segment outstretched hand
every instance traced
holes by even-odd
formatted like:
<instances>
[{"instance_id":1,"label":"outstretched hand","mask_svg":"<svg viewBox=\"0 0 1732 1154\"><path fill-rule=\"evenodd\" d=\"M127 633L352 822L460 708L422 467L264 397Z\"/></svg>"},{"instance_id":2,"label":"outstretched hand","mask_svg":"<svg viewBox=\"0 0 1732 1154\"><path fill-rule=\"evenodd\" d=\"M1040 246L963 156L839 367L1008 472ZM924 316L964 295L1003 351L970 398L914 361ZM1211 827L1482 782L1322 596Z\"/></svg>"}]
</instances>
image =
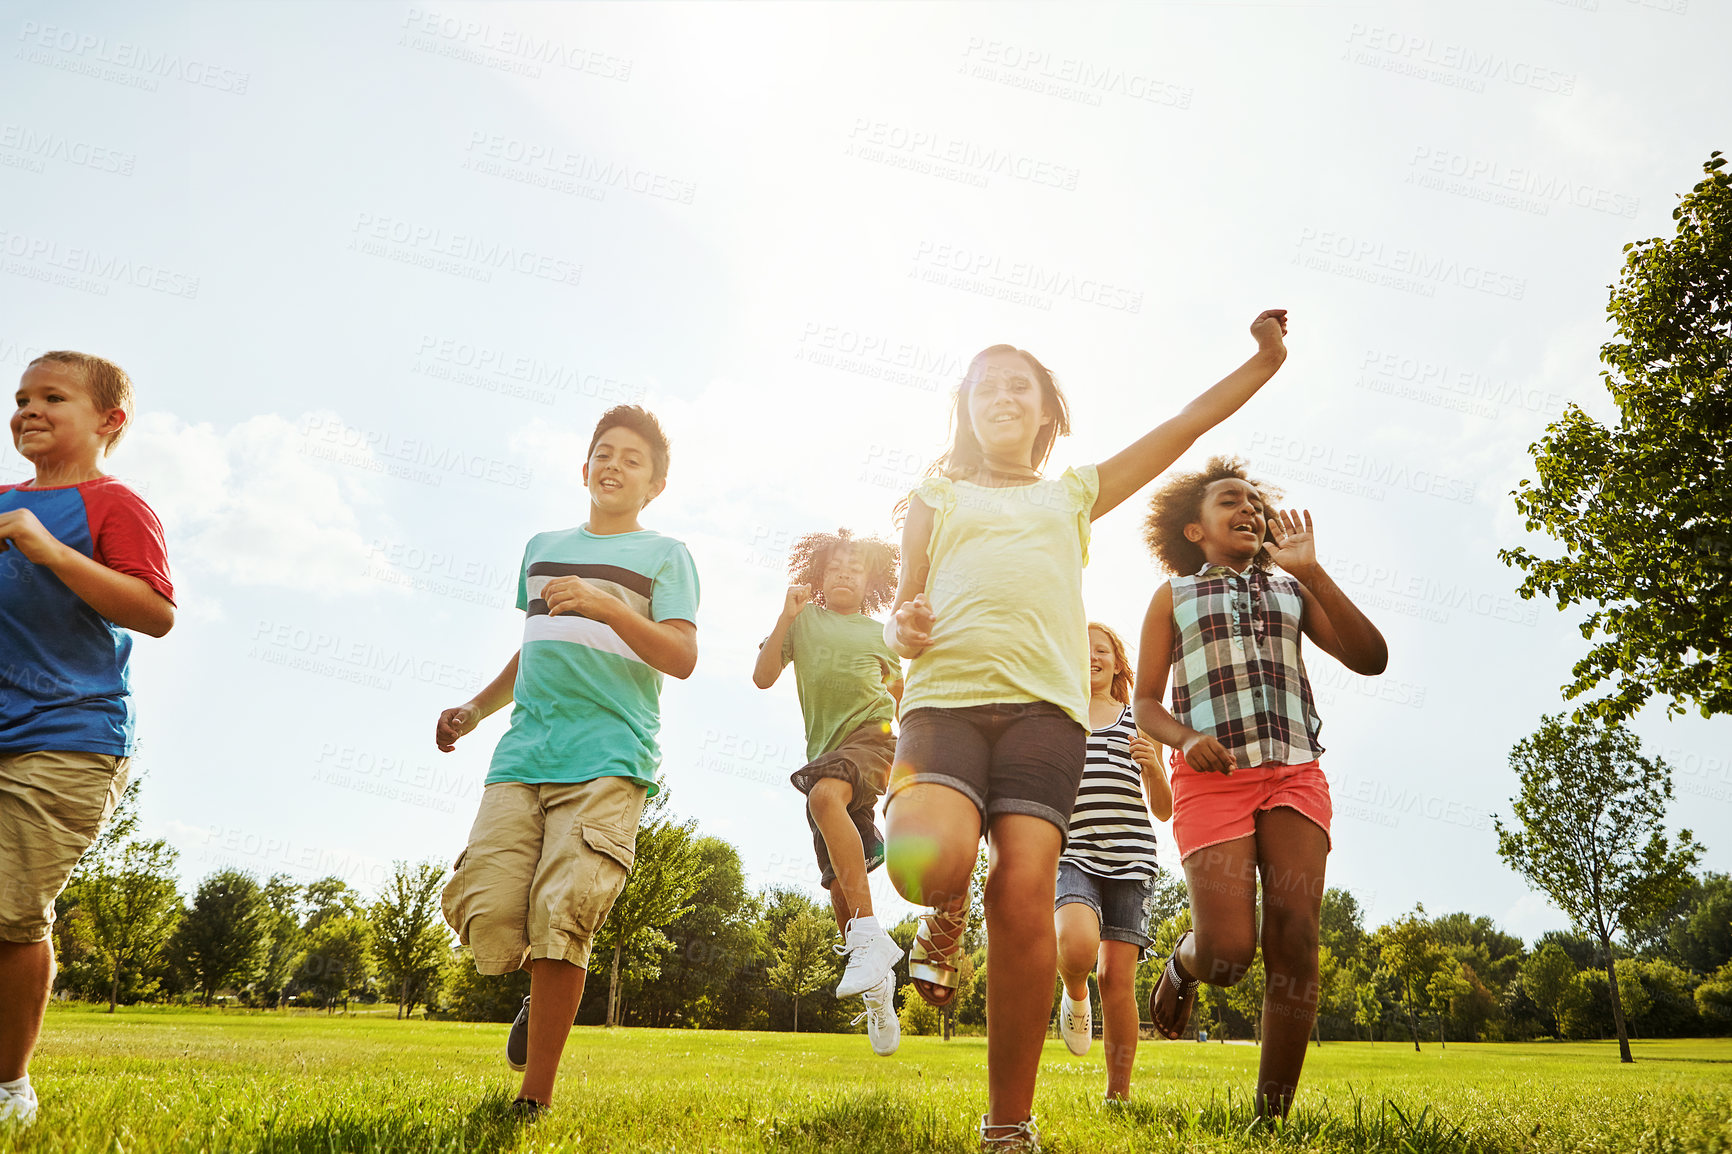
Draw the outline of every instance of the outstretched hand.
<instances>
[{"instance_id":1,"label":"outstretched hand","mask_svg":"<svg viewBox=\"0 0 1732 1154\"><path fill-rule=\"evenodd\" d=\"M1301 577L1317 565L1314 532L1309 510L1303 510L1303 520L1291 510L1279 510L1272 513L1268 520L1268 532L1274 543L1268 547L1270 559L1288 572Z\"/></svg>"}]
</instances>

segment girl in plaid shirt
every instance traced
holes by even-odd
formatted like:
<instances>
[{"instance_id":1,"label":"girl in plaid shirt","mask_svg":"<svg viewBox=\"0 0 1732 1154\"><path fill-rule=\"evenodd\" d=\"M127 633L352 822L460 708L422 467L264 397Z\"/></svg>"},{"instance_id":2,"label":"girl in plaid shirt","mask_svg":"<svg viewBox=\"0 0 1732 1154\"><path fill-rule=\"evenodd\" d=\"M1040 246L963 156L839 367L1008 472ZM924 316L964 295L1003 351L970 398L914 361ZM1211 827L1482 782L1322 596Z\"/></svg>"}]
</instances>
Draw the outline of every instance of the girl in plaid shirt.
<instances>
[{"instance_id":1,"label":"girl in plaid shirt","mask_svg":"<svg viewBox=\"0 0 1732 1154\"><path fill-rule=\"evenodd\" d=\"M1238 410L1274 375L1285 357L1285 310L1269 310L1251 324L1259 349L1248 361L1110 460L1041 476L1054 439L1068 430L1068 409L1048 370L1029 354L1004 344L976 355L955 397L953 446L906 502L901 575L884 638L896 655L909 660L896 754L886 801L888 869L900 894L935 911L922 916L909 956L909 975L921 996L941 1007L955 998L972 869L982 832L990 838L985 900L989 952L987 1000L989 1111L982 1121L982 1145L995 1149L1038 1149L1030 1108L1056 980L1056 940L1052 912L1058 863L1084 766L1089 712L1088 639L1080 586L1092 521L1122 503L1175 461L1199 436Z\"/></svg>"},{"instance_id":2,"label":"girl in plaid shirt","mask_svg":"<svg viewBox=\"0 0 1732 1154\"><path fill-rule=\"evenodd\" d=\"M1268 511L1269 490L1250 480L1237 459L1213 458L1202 472L1176 476L1153 496L1144 540L1173 578L1156 591L1144 622L1134 703L1137 725L1172 750L1173 831L1190 890L1193 928L1180 938L1150 997L1150 1017L1163 1036L1175 1040L1187 1026L1200 980L1225 988L1243 979L1258 945L1256 876L1261 873L1264 903L1261 940L1266 976L1256 1108L1264 1116L1285 1116L1294 1095L1316 1011L1319 921L1332 806L1319 762L1321 726L1301 655L1302 634L1357 674L1375 677L1388 665L1384 638L1317 562L1310 512ZM1173 685L1171 710L1161 704L1170 675Z\"/></svg>"}]
</instances>

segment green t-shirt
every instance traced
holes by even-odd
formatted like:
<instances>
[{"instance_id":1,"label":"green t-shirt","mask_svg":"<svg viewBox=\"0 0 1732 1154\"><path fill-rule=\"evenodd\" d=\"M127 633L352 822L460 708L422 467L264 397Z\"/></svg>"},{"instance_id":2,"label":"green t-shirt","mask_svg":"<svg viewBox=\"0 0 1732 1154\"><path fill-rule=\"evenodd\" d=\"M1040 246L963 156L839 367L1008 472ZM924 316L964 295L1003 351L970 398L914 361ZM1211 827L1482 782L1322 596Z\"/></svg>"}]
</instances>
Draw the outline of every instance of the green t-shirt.
<instances>
[{"instance_id":1,"label":"green t-shirt","mask_svg":"<svg viewBox=\"0 0 1732 1154\"><path fill-rule=\"evenodd\" d=\"M782 662L794 662L797 691L805 721L808 761L831 751L856 729L873 721L887 727L895 718L895 703L887 686L901 677L901 662L883 641L883 623L859 613L843 615L809 603L796 616L783 640Z\"/></svg>"},{"instance_id":2,"label":"green t-shirt","mask_svg":"<svg viewBox=\"0 0 1732 1154\"><path fill-rule=\"evenodd\" d=\"M541 594L549 579L575 574L655 621L695 620L699 597L698 577L690 554L681 542L649 530L598 536L581 527L535 535L525 549L516 604L527 613L509 729L496 747L485 783L577 783L607 776L625 776L644 783L653 797L660 752L657 743L662 675L637 655L609 625L574 614L550 615Z\"/></svg>"}]
</instances>

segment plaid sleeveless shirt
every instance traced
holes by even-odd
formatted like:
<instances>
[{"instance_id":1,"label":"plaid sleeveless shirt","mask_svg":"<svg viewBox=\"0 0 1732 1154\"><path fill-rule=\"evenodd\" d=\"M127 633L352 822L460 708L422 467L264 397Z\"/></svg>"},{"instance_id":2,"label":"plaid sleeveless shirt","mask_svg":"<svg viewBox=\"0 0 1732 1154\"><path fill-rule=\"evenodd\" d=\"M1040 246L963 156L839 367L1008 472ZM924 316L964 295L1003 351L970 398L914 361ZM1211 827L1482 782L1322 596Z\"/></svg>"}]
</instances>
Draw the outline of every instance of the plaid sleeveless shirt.
<instances>
[{"instance_id":1,"label":"plaid sleeveless shirt","mask_svg":"<svg viewBox=\"0 0 1732 1154\"><path fill-rule=\"evenodd\" d=\"M1182 724L1214 737L1231 752L1238 767L1302 764L1316 759L1324 750L1317 740L1321 726L1301 655L1303 603L1297 580L1286 574L1269 574L1252 565L1242 574L1223 565L1206 565L1197 574L1173 579L1172 715Z\"/></svg>"}]
</instances>

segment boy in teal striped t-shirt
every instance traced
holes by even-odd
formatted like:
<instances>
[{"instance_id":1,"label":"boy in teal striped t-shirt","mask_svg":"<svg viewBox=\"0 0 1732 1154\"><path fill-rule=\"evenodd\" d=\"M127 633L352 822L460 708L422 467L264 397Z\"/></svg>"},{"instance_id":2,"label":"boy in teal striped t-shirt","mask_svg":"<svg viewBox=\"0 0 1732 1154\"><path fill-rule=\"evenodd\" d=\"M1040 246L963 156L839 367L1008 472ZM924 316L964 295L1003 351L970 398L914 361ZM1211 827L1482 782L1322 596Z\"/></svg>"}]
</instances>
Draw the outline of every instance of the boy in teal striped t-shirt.
<instances>
[{"instance_id":1,"label":"boy in teal striped t-shirt","mask_svg":"<svg viewBox=\"0 0 1732 1154\"><path fill-rule=\"evenodd\" d=\"M698 578L685 545L639 525L639 513L666 485L668 442L653 414L635 406L618 406L604 414L595 430L583 472L590 499L589 520L577 528L535 535L527 546L520 575L518 607L527 614L522 645L503 671L471 701L441 713L435 743L446 752L483 718L512 702L511 725L495 749L477 817L442 898L445 916L484 974L503 974L529 965L532 989L507 1040L507 1062L526 1073L515 1109L532 1117L549 1105L559 1060L583 991L593 940L625 883L644 801L657 789L659 694L664 673L685 679L695 667Z\"/></svg>"}]
</instances>

